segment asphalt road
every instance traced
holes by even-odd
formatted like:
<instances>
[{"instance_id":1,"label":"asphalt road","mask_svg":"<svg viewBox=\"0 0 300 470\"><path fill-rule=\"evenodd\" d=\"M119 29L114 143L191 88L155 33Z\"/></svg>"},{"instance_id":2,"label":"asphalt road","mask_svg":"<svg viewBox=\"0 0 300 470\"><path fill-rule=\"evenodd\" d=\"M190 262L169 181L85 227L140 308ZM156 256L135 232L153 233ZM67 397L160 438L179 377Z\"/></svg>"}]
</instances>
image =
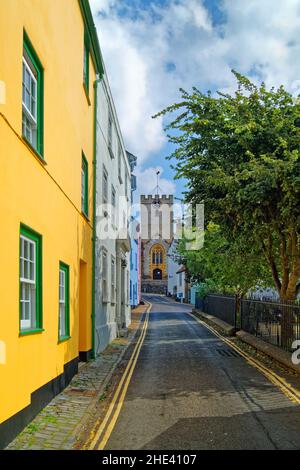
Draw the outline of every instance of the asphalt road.
<instances>
[{"instance_id":1,"label":"asphalt road","mask_svg":"<svg viewBox=\"0 0 300 470\"><path fill-rule=\"evenodd\" d=\"M148 299L153 303L147 334L127 393L125 402L113 431L105 449L123 450L150 449L156 450L173 449L195 450L208 449L300 449L300 407L292 402L262 374L189 315L190 307L171 302L159 296L152 296Z\"/></svg>"}]
</instances>

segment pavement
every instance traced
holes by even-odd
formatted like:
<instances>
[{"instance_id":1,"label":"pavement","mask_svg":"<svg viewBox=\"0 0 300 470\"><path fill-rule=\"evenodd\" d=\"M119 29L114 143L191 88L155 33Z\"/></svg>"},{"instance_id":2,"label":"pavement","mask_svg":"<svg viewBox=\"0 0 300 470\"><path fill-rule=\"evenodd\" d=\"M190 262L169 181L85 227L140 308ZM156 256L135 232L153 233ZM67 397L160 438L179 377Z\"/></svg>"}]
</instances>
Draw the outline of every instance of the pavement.
<instances>
[{"instance_id":1,"label":"pavement","mask_svg":"<svg viewBox=\"0 0 300 470\"><path fill-rule=\"evenodd\" d=\"M248 361L237 353L189 314L191 307L174 303L163 297L153 295L146 298L154 305L150 313L148 329L120 413L107 442L105 450L119 450L152 449L156 450L177 449L192 450L215 449L300 449L300 406L293 401Z\"/></svg>"},{"instance_id":2,"label":"pavement","mask_svg":"<svg viewBox=\"0 0 300 470\"><path fill-rule=\"evenodd\" d=\"M137 308L132 311L132 323L129 328L127 338L119 338L112 342L94 361L86 363L80 363L78 374L73 378L69 386L52 400L20 434L8 445L7 450L69 450L76 448L78 439L88 423L98 403L105 400L106 391L112 376L134 338L140 326L140 323L147 308L146 304Z\"/></svg>"}]
</instances>

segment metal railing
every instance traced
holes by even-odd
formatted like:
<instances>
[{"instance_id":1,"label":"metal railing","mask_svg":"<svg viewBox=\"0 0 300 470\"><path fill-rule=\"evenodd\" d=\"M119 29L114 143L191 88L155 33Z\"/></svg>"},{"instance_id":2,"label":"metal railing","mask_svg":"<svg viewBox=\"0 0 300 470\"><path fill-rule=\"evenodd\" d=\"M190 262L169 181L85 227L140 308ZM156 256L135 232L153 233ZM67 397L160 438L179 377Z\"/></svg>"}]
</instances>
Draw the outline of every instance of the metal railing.
<instances>
[{"instance_id":1,"label":"metal railing","mask_svg":"<svg viewBox=\"0 0 300 470\"><path fill-rule=\"evenodd\" d=\"M269 343L277 346L287 351L292 352L292 342L300 339L300 304L293 302L288 302L282 303L275 300L269 300L241 299L241 328L245 331L256 336Z\"/></svg>"},{"instance_id":2,"label":"metal railing","mask_svg":"<svg viewBox=\"0 0 300 470\"><path fill-rule=\"evenodd\" d=\"M236 300L235 296L224 295L214 294L209 294L203 300L196 296L196 308L201 310L205 313L213 315L218 318L235 327L236 327Z\"/></svg>"},{"instance_id":3,"label":"metal railing","mask_svg":"<svg viewBox=\"0 0 300 470\"><path fill-rule=\"evenodd\" d=\"M251 298L242 298L235 296L216 294L209 294L203 299L196 295L196 308L206 313L213 315L238 329L241 329L269 343L279 347L289 352L293 351L292 343L296 340L300 340L300 303L296 301L288 301L283 303L278 300L272 299L259 300Z\"/></svg>"}]
</instances>

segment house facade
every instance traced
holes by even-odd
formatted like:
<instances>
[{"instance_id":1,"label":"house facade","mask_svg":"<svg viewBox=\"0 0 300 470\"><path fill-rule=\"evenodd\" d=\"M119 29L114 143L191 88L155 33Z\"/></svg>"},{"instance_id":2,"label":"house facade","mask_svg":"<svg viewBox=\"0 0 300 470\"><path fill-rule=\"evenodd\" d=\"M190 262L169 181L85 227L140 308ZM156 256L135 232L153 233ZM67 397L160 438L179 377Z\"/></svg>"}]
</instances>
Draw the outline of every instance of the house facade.
<instances>
[{"instance_id":1,"label":"house facade","mask_svg":"<svg viewBox=\"0 0 300 470\"><path fill-rule=\"evenodd\" d=\"M189 281L187 274L186 267L179 264L176 260L176 254L178 242L178 239L174 238L172 242L168 251L167 258L168 286L168 295L179 301L192 304L194 305L196 300L196 294L199 289L199 286Z\"/></svg>"},{"instance_id":2,"label":"house facade","mask_svg":"<svg viewBox=\"0 0 300 470\"><path fill-rule=\"evenodd\" d=\"M141 295L140 290L140 235L139 230L140 224L134 217L131 221L131 242L130 265L130 304L132 308L137 307L139 304L141 299L140 296Z\"/></svg>"},{"instance_id":3,"label":"house facade","mask_svg":"<svg viewBox=\"0 0 300 470\"><path fill-rule=\"evenodd\" d=\"M176 273L176 296L177 300L187 303L189 303L190 299L190 286L188 281L186 267L184 266L180 266Z\"/></svg>"},{"instance_id":4,"label":"house facade","mask_svg":"<svg viewBox=\"0 0 300 470\"><path fill-rule=\"evenodd\" d=\"M109 85L106 72L97 86L97 133L96 152L97 156L96 179L96 226L95 249L95 322L94 340L96 354L100 352L129 325L131 317L130 312L130 251L131 247L130 228L131 182L131 171Z\"/></svg>"},{"instance_id":5,"label":"house facade","mask_svg":"<svg viewBox=\"0 0 300 470\"><path fill-rule=\"evenodd\" d=\"M5 218L1 233L1 277L0 384L1 391L0 412L0 447L4 447L53 397L66 386L77 371L79 359L86 360L93 352L93 299L94 159L95 105L94 84L103 71L99 45L88 2L84 0L65 2L57 0L44 0L33 4L32 0L10 0L0 2L0 79L1 83L0 124L1 192L0 209Z\"/></svg>"},{"instance_id":6,"label":"house facade","mask_svg":"<svg viewBox=\"0 0 300 470\"><path fill-rule=\"evenodd\" d=\"M167 291L169 296L171 296L175 298L177 297L177 272L180 268L180 265L176 262L175 258L176 250L178 242L174 237L173 239L167 253L167 264L168 282Z\"/></svg>"}]
</instances>

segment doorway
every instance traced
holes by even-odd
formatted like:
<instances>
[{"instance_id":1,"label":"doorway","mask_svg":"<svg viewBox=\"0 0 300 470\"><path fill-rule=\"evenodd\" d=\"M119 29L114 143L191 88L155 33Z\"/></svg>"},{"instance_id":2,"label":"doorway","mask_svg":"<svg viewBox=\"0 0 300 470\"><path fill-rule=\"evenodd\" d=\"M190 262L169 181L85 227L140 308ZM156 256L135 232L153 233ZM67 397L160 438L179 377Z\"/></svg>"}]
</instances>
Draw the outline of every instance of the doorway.
<instances>
[{"instance_id":1,"label":"doorway","mask_svg":"<svg viewBox=\"0 0 300 470\"><path fill-rule=\"evenodd\" d=\"M157 268L153 270L153 280L162 280L162 270L158 268Z\"/></svg>"}]
</instances>

